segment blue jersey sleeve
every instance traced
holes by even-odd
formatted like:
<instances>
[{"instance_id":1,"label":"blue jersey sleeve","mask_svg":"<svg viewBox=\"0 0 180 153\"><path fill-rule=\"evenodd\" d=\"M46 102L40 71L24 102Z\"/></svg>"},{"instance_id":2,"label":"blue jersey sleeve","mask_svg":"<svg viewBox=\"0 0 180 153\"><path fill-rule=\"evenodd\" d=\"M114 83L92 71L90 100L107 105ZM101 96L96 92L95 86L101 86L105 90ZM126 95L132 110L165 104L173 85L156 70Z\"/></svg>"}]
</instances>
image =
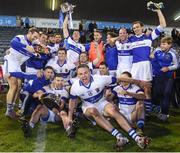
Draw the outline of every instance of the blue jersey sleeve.
<instances>
[{"instance_id":1,"label":"blue jersey sleeve","mask_svg":"<svg viewBox=\"0 0 180 153\"><path fill-rule=\"evenodd\" d=\"M12 39L10 43L11 47L17 50L26 48L26 45L21 43L19 38L17 37L16 37Z\"/></svg>"}]
</instances>

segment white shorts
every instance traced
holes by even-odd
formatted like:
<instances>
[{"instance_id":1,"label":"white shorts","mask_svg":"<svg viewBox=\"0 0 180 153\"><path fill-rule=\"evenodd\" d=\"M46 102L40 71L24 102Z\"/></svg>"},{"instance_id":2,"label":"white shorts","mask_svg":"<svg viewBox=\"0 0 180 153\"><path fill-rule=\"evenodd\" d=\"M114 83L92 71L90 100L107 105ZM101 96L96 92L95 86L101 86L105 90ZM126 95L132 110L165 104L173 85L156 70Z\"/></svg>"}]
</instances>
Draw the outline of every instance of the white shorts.
<instances>
[{"instance_id":1,"label":"white shorts","mask_svg":"<svg viewBox=\"0 0 180 153\"><path fill-rule=\"evenodd\" d=\"M104 113L104 109L107 104L109 104L109 102L105 100L98 102L93 104L91 103L85 102L82 104L82 108L84 115L86 111L88 108L96 108L100 114L103 114Z\"/></svg>"},{"instance_id":2,"label":"white shorts","mask_svg":"<svg viewBox=\"0 0 180 153\"><path fill-rule=\"evenodd\" d=\"M132 113L135 107L135 105L129 105L119 104L118 107L119 105L120 113L124 115L129 122L132 123L131 116Z\"/></svg>"},{"instance_id":3,"label":"white shorts","mask_svg":"<svg viewBox=\"0 0 180 153\"><path fill-rule=\"evenodd\" d=\"M131 72L132 67L130 66L123 65L119 66L116 72L118 78L119 77L120 77L121 74L126 71L129 72Z\"/></svg>"},{"instance_id":4,"label":"white shorts","mask_svg":"<svg viewBox=\"0 0 180 153\"><path fill-rule=\"evenodd\" d=\"M139 80L148 81L152 81L152 67L150 61L141 61L143 62L133 63L131 72L132 76L132 78Z\"/></svg>"},{"instance_id":5,"label":"white shorts","mask_svg":"<svg viewBox=\"0 0 180 153\"><path fill-rule=\"evenodd\" d=\"M56 122L55 119L55 113L49 109L48 110L48 116L44 118L40 118L40 121L47 122L54 122L52 123Z\"/></svg>"},{"instance_id":6,"label":"white shorts","mask_svg":"<svg viewBox=\"0 0 180 153\"><path fill-rule=\"evenodd\" d=\"M118 70L109 70L109 72L110 76L115 77L116 77L116 71Z\"/></svg>"},{"instance_id":7,"label":"white shorts","mask_svg":"<svg viewBox=\"0 0 180 153\"><path fill-rule=\"evenodd\" d=\"M18 61L13 58L13 56L7 55L4 57L3 72L3 74L6 74L10 72L22 72L21 67L21 66Z\"/></svg>"}]
</instances>

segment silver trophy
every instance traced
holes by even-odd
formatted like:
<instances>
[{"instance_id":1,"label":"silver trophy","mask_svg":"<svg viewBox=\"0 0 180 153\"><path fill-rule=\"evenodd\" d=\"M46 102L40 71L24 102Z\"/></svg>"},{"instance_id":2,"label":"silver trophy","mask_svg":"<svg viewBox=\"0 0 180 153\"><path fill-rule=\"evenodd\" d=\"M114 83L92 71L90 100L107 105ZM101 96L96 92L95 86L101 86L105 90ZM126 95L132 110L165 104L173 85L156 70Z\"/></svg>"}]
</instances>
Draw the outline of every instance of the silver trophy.
<instances>
[{"instance_id":1,"label":"silver trophy","mask_svg":"<svg viewBox=\"0 0 180 153\"><path fill-rule=\"evenodd\" d=\"M61 7L60 5L62 13L70 14L69 15L69 24L71 29L73 29L72 16L73 10L76 6L71 4L67 2L62 4L61 3Z\"/></svg>"},{"instance_id":2,"label":"silver trophy","mask_svg":"<svg viewBox=\"0 0 180 153\"><path fill-rule=\"evenodd\" d=\"M77 6L71 4L67 2L62 4L61 5L61 9L63 13L72 13L74 8Z\"/></svg>"},{"instance_id":3,"label":"silver trophy","mask_svg":"<svg viewBox=\"0 0 180 153\"><path fill-rule=\"evenodd\" d=\"M164 4L162 2L158 3L155 3L151 1L150 0L147 4L147 9L153 11L158 10L164 8Z\"/></svg>"}]
</instances>

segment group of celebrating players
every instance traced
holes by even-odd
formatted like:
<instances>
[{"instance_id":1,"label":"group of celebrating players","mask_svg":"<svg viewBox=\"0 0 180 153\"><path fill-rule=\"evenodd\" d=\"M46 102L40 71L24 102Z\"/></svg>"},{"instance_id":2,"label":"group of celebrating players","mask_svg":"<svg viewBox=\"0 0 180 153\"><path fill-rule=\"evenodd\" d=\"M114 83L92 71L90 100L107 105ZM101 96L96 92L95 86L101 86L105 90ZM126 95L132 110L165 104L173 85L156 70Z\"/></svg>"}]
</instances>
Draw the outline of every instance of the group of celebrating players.
<instances>
[{"instance_id":1,"label":"group of celebrating players","mask_svg":"<svg viewBox=\"0 0 180 153\"><path fill-rule=\"evenodd\" d=\"M170 94L172 87L172 74L178 65L176 56L171 48L172 44L172 37L162 37L160 47L155 52L151 53L152 49L152 41L159 37L166 26L166 21L160 9L154 10L157 14L159 19L159 26L148 34L143 34L143 22L137 21L132 24L134 35L129 35L126 28L120 28L118 37L114 32L107 32L107 40L105 44L102 40L102 33L98 30L94 30L94 40L87 44L79 44L80 32L75 30L71 38L68 29L68 15L66 15L63 25L63 41L60 34L52 35L47 35L46 33L40 32L35 28L30 28L27 35L17 35L12 40L6 56L4 58L4 62L3 71L9 85L9 90L7 94L7 109L5 115L11 118L17 117L14 107L17 99L21 100L19 108L19 114L22 121L23 119L23 130L26 136L30 136L30 132L35 126L36 122L57 122L62 121L65 130L70 138L75 136L76 129L74 119L77 118L76 114L81 113L89 121L95 123L108 132L117 139L117 148L122 148L130 140L111 124L109 118L113 118L123 130L127 132L140 148L146 148L151 139L144 135L145 116L148 116L152 110L152 102L159 99L161 106L161 112L157 117L164 121L168 119L169 109ZM151 91L151 80L155 81L153 95ZM23 73L21 65L26 65Z\"/></svg>"}]
</instances>

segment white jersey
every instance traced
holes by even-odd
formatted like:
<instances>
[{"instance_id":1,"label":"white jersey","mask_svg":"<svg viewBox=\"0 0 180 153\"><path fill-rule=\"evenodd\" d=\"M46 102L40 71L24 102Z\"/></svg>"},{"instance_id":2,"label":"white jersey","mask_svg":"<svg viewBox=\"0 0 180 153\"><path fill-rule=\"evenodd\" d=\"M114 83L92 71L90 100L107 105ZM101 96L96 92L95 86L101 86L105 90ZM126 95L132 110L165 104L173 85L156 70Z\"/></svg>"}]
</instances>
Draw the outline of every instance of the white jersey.
<instances>
[{"instance_id":1,"label":"white jersey","mask_svg":"<svg viewBox=\"0 0 180 153\"><path fill-rule=\"evenodd\" d=\"M81 52L85 52L85 47L80 43L76 42L70 37L68 37L65 42L66 42L66 46L65 44L67 51L67 58L70 62L75 63L77 63L79 60L79 54L80 56Z\"/></svg>"},{"instance_id":2,"label":"white jersey","mask_svg":"<svg viewBox=\"0 0 180 153\"><path fill-rule=\"evenodd\" d=\"M133 63L136 63L144 61L150 61L150 58L149 58L151 50L152 41L156 39L156 38L160 36L160 34L164 31L162 27L160 26L159 26L155 28L150 35L143 34L139 36L134 35L129 38L132 44L133 58Z\"/></svg>"},{"instance_id":3,"label":"white jersey","mask_svg":"<svg viewBox=\"0 0 180 153\"><path fill-rule=\"evenodd\" d=\"M61 74L63 78L67 81L71 78L73 77L73 73L75 72L76 68L76 66L72 63L69 61L65 60L65 62L61 65L59 62L57 57L54 59L49 61L46 65L46 66L50 66L53 67L53 68L55 72L56 73L57 73Z\"/></svg>"},{"instance_id":4,"label":"white jersey","mask_svg":"<svg viewBox=\"0 0 180 153\"><path fill-rule=\"evenodd\" d=\"M46 86L42 88L43 91L48 94L55 94L58 98L59 96L61 101L62 100L66 102L68 100L69 96L68 92L64 89L63 88L59 89L51 88L50 85L48 86ZM58 121L55 119L57 118L56 115L52 110L48 109L48 117L44 118L41 117L40 120L44 122L54 122Z\"/></svg>"},{"instance_id":5,"label":"white jersey","mask_svg":"<svg viewBox=\"0 0 180 153\"><path fill-rule=\"evenodd\" d=\"M124 43L122 43L118 41L116 41L116 44L115 42L118 52L118 64L117 69L120 70L120 74L121 73L125 71L129 71L130 72L131 70L133 57L132 52L131 43L128 41Z\"/></svg>"},{"instance_id":6,"label":"white jersey","mask_svg":"<svg viewBox=\"0 0 180 153\"><path fill-rule=\"evenodd\" d=\"M112 83L116 82L116 80L115 78L110 76L105 76L95 75L90 77L90 82L86 87L79 79L74 82L71 88L70 93L70 98L73 99L77 99L75 98L80 97L82 101L82 102L87 103L96 104L94 103L105 101L104 92L105 87L110 85Z\"/></svg>"},{"instance_id":7,"label":"white jersey","mask_svg":"<svg viewBox=\"0 0 180 153\"><path fill-rule=\"evenodd\" d=\"M50 49L50 53L54 55L56 55L58 51L59 47L57 44L48 44L47 47L48 48Z\"/></svg>"},{"instance_id":8,"label":"white jersey","mask_svg":"<svg viewBox=\"0 0 180 153\"><path fill-rule=\"evenodd\" d=\"M12 45L11 46L9 50L10 50L10 52L9 56L13 56L14 59L13 60L18 62L19 64L20 65L21 65L28 59L34 55L34 54L31 53L25 49L26 47L26 45L31 46L32 46L32 44L27 38L25 35L18 35L14 38L16 39L23 45L25 46L21 46L21 47L17 45L16 47L16 44Z\"/></svg>"},{"instance_id":9,"label":"white jersey","mask_svg":"<svg viewBox=\"0 0 180 153\"><path fill-rule=\"evenodd\" d=\"M56 96L60 95L60 98L63 100L67 100L69 97L69 95L67 91L63 88L59 89L51 88L51 86L50 85L43 87L42 91L43 90L45 93L50 94L55 94Z\"/></svg>"},{"instance_id":10,"label":"white jersey","mask_svg":"<svg viewBox=\"0 0 180 153\"><path fill-rule=\"evenodd\" d=\"M3 67L3 73L6 74L10 72L21 72L21 68L20 66L31 57L35 56L34 54L29 52L29 51L26 50L26 46L29 45L27 46L32 46L32 43L29 41L28 40L26 36L22 35L17 35L19 36L14 37L11 42L11 46L9 50L10 52L9 54L4 57L4 62L5 60Z\"/></svg>"},{"instance_id":11,"label":"white jersey","mask_svg":"<svg viewBox=\"0 0 180 153\"><path fill-rule=\"evenodd\" d=\"M122 90L125 90L129 92L136 93L142 92L142 91L138 86L130 84L127 88L126 86L126 88L121 85L115 87L112 92L113 93L116 95L117 95L118 99L118 103L120 104L118 104L120 111L120 113L123 114L130 123L132 122L131 115L131 114L134 110L135 106L137 102L137 99L136 99L131 96L127 95L123 95L119 92Z\"/></svg>"},{"instance_id":12,"label":"white jersey","mask_svg":"<svg viewBox=\"0 0 180 153\"><path fill-rule=\"evenodd\" d=\"M117 94L119 105L119 106L126 105L131 105L131 106L136 104L137 100L138 99L131 97L133 96L126 95L122 95L120 92L120 90L125 90L129 92L135 93L142 92L142 90L137 86L133 84L131 84L127 87L126 88L121 85L117 86L113 89L113 92L116 96Z\"/></svg>"}]
</instances>

